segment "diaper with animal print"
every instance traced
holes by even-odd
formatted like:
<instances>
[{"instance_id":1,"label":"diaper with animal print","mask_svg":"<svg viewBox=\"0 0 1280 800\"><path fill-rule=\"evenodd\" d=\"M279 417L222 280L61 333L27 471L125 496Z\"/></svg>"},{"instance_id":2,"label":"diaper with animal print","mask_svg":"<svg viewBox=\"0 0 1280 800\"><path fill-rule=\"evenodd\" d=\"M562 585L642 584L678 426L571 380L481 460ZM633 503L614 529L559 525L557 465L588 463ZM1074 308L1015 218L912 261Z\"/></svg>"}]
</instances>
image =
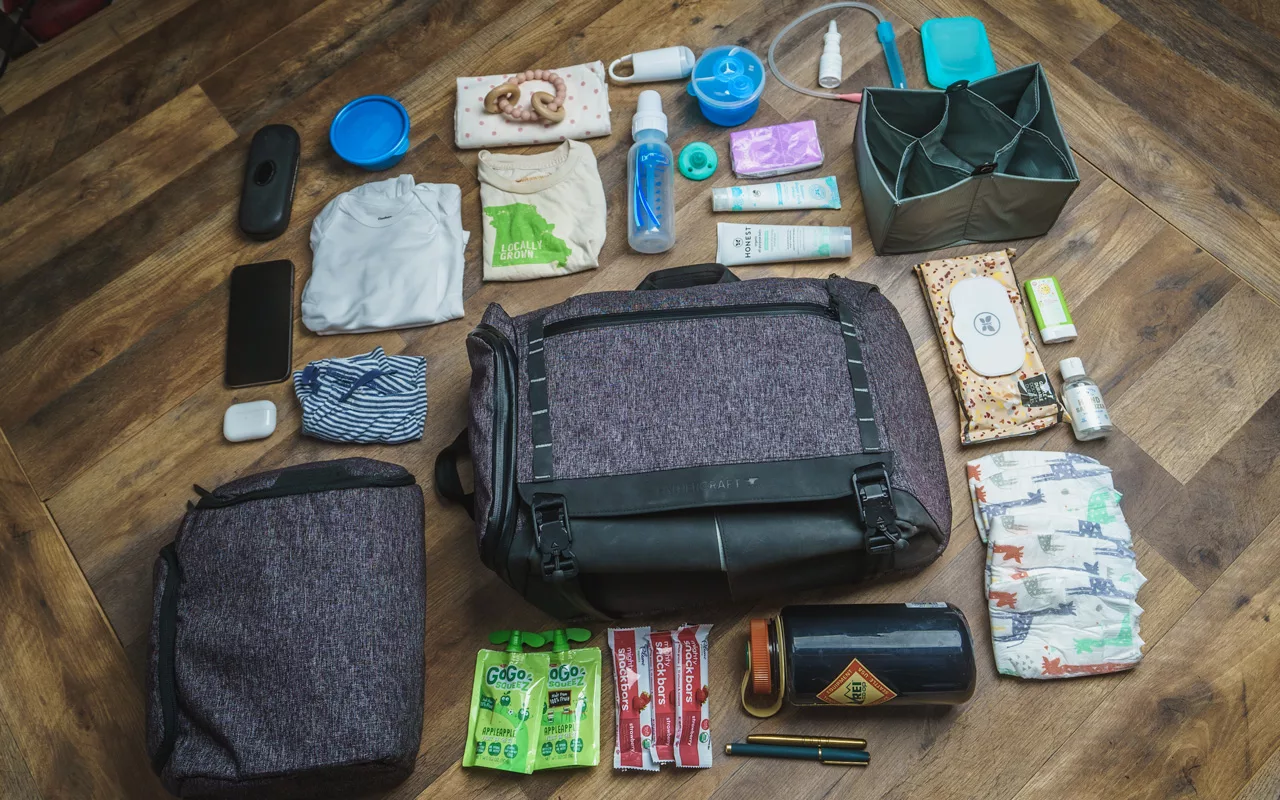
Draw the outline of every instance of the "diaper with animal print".
<instances>
[{"instance_id":1,"label":"diaper with animal print","mask_svg":"<svg viewBox=\"0 0 1280 800\"><path fill-rule=\"evenodd\" d=\"M980 537L987 545L986 582L994 652L999 673L1033 679L1067 678L1132 669L1141 660L1143 641L1139 634L1138 591L1146 580L1137 567L1131 534L1119 505L1121 495L1113 486L1111 470L1097 461L1071 452L1009 451L968 462L968 484Z\"/></svg>"}]
</instances>

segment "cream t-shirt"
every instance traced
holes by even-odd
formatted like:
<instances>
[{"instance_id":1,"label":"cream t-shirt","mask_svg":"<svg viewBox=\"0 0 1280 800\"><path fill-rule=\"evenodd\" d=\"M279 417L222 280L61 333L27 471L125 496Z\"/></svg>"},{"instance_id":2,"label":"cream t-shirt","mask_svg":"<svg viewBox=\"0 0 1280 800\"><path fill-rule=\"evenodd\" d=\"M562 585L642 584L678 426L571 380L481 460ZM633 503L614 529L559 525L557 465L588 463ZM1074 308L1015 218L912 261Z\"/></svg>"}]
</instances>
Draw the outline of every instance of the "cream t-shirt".
<instances>
[{"instance_id":1,"label":"cream t-shirt","mask_svg":"<svg viewBox=\"0 0 1280 800\"><path fill-rule=\"evenodd\" d=\"M552 151L528 156L495 154L485 150L480 153L478 173L482 206L484 281L513 281L559 276L596 268L606 232L606 199L592 148L580 142L567 141Z\"/></svg>"}]
</instances>

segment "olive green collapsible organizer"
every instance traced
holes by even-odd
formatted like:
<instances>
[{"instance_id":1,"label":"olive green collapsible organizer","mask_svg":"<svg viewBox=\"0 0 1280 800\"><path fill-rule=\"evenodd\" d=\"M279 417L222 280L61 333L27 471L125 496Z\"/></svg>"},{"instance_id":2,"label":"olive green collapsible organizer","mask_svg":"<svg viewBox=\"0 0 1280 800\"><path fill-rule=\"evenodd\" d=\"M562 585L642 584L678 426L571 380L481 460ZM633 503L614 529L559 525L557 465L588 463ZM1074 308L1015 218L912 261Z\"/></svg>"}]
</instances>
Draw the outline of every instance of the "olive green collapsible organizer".
<instances>
[{"instance_id":1,"label":"olive green collapsible organizer","mask_svg":"<svg viewBox=\"0 0 1280 800\"><path fill-rule=\"evenodd\" d=\"M860 108L854 145L860 187L872 242L878 254L907 253L975 242L1001 241L1043 235L1054 223L1080 178L1059 122L1043 69L1037 62L974 82L958 82L945 91L866 88Z\"/></svg>"}]
</instances>

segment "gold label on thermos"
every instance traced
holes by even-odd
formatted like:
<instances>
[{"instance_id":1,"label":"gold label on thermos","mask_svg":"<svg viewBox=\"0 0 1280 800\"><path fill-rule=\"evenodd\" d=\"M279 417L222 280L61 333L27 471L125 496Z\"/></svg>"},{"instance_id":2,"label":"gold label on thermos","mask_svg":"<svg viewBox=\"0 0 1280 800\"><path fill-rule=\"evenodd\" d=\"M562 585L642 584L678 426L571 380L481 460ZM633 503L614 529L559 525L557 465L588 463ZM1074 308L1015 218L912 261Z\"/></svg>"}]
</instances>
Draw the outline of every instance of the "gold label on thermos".
<instances>
[{"instance_id":1,"label":"gold label on thermos","mask_svg":"<svg viewBox=\"0 0 1280 800\"><path fill-rule=\"evenodd\" d=\"M829 704L859 706L872 706L887 702L898 695L872 674L856 657L830 684L817 695L820 700Z\"/></svg>"}]
</instances>

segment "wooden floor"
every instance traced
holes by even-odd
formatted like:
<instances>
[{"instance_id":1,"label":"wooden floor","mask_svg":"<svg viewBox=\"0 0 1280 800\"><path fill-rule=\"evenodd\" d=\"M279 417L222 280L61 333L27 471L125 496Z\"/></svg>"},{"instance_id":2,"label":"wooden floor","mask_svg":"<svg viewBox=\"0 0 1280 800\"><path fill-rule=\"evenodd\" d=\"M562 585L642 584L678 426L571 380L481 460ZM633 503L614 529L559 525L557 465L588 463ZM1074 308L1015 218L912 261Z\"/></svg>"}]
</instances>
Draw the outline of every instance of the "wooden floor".
<instances>
[{"instance_id":1,"label":"wooden floor","mask_svg":"<svg viewBox=\"0 0 1280 800\"><path fill-rule=\"evenodd\" d=\"M661 257L629 253L622 230L627 134L638 88L611 88L614 136L592 140L609 199L609 235L599 271L549 281L481 286L478 235L468 250L466 319L423 330L318 338L297 325L294 362L383 348L428 356L431 411L423 443L392 448L342 448L303 438L288 385L232 392L221 385L227 277L234 264L288 257L307 275L309 222L329 198L372 177L342 165L325 144L328 121L345 100L372 91L400 98L413 118L412 149L400 168L422 181L460 183L467 228L481 230L474 155L451 146L454 77L573 64L678 43L696 49L736 41L762 54L783 23L817 3L782 0L479 0L449 4L415 0L118 0L107 10L12 67L0 84L0 726L0 797L16 799L161 797L142 750L142 674L153 556L173 535L193 482L209 487L260 469L358 453L406 464L428 490L429 645L425 734L416 772L392 797L545 797L1278 798L1280 790L1280 298L1280 3L1258 0L879 0L895 24L911 86L924 86L917 28L931 16L975 15L985 22L1001 67L1044 63L1083 181L1049 236L1019 244L1018 274L1059 276L1082 334L1077 343L1044 348L1047 363L1078 354L1101 385L1121 430L1103 443L1075 444L1065 427L1010 445L959 450L954 408L909 257L875 258L867 241L850 148L855 108L796 95L771 81L754 124L815 117L846 209L770 216L855 227L853 260L752 270L746 277L840 273L879 284L906 320L934 398L956 500L952 547L917 578L854 592L814 594L823 601L950 600L965 609L978 642L979 691L961 710L800 714L758 725L735 706L745 620L792 598L697 614L713 624L714 737L724 743L754 731L841 732L870 738L877 763L865 770L718 758L710 771L618 776L610 767L521 778L459 769L474 654L489 629L549 625L480 566L463 512L440 504L431 490L431 458L462 427L468 369L462 340L490 301L518 314L585 291L631 288L651 269L714 259L708 185L678 181L678 247ZM961 479L964 459L1010 446L1078 450L1112 465L1148 583L1140 596L1147 659L1133 673L1040 684L995 676L981 582L983 560ZM290 230L271 244L245 242L233 224L248 139L264 122L289 122L303 134L303 162ZM270 397L281 410L280 431L265 441L230 446L220 438L220 415L231 401ZM869 14L841 12L847 85L886 82ZM727 132L704 123L679 84L661 84L675 146L702 138L726 153ZM813 75L821 41L816 22L782 56L794 76ZM710 185L734 183L723 168Z\"/></svg>"}]
</instances>

